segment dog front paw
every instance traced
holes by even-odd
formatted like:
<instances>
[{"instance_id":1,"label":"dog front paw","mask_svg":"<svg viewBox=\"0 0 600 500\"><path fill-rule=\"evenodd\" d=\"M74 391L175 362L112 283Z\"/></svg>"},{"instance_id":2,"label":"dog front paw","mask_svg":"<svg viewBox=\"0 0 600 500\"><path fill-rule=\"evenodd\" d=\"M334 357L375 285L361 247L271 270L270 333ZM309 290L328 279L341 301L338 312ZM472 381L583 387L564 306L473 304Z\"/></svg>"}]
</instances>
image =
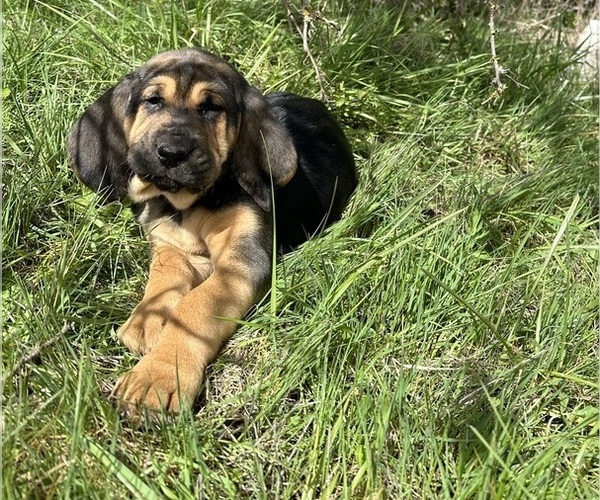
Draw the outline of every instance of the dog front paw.
<instances>
[{"instance_id":1,"label":"dog front paw","mask_svg":"<svg viewBox=\"0 0 600 500\"><path fill-rule=\"evenodd\" d=\"M146 354L150 352L158 342L164 327L167 321L167 314L149 310L140 304L132 313L126 322L118 329L117 334L119 340L133 352L142 354Z\"/></svg>"},{"instance_id":2,"label":"dog front paw","mask_svg":"<svg viewBox=\"0 0 600 500\"><path fill-rule=\"evenodd\" d=\"M142 358L136 366L119 379L112 394L118 401L119 406L125 410L129 415L136 415L143 408L154 411L179 412L183 406L191 407L198 394L202 377L202 372L177 361L177 355L170 350L158 347Z\"/></svg>"}]
</instances>

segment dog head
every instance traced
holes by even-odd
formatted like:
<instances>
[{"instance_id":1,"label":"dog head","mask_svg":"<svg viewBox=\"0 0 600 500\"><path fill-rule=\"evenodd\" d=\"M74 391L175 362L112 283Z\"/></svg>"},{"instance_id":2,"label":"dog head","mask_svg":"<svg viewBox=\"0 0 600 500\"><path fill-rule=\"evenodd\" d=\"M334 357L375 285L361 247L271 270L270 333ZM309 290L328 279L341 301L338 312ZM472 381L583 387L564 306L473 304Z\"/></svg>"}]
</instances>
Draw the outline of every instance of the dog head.
<instances>
[{"instance_id":1,"label":"dog head","mask_svg":"<svg viewBox=\"0 0 600 500\"><path fill-rule=\"evenodd\" d=\"M282 186L292 178L297 168L297 158L292 139L259 91L249 85L241 75L221 58L200 49L183 49L159 54L107 91L86 110L70 131L67 144L70 163L81 181L110 200L118 200L128 195L137 203L163 194L178 209L185 209L209 190L229 169L241 187L250 194L261 208L268 211L271 205L271 185Z\"/></svg>"}]
</instances>

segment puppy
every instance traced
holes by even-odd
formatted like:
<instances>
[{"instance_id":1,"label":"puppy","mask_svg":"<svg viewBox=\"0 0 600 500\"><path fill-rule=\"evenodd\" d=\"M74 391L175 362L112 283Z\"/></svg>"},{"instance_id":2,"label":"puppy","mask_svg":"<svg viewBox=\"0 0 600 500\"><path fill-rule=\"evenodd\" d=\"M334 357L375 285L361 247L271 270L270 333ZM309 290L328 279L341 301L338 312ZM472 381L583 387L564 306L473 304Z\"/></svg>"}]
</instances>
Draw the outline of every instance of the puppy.
<instances>
[{"instance_id":1,"label":"puppy","mask_svg":"<svg viewBox=\"0 0 600 500\"><path fill-rule=\"evenodd\" d=\"M70 163L80 181L110 201L130 198L135 215L152 245L149 279L143 298L117 332L119 339L130 349L142 355L140 361L117 382L114 393L126 410L134 412L142 405L152 410L178 411L184 405L191 406L199 392L204 370L236 329L236 322L267 292L270 281L274 233L280 250L291 250L339 218L358 181L353 156L342 130L321 102L288 93L263 95L221 58L200 49L184 49L159 54L104 93L82 115L68 134L67 148Z\"/></svg>"}]
</instances>

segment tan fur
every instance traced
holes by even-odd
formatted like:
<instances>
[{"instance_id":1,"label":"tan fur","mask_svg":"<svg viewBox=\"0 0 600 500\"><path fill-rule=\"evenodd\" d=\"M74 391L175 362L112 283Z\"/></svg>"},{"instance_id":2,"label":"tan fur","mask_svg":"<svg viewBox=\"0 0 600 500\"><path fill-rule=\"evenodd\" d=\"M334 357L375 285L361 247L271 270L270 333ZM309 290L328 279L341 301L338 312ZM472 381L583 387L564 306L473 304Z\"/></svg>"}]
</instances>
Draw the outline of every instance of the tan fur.
<instances>
[{"instance_id":1,"label":"tan fur","mask_svg":"<svg viewBox=\"0 0 600 500\"><path fill-rule=\"evenodd\" d=\"M201 103L206 100L209 94L214 97L217 103L222 105L223 103L217 93L218 92L214 92L213 87L207 82L196 82L192 87L187 96L186 103L188 107L193 108L197 107Z\"/></svg>"},{"instance_id":2,"label":"tan fur","mask_svg":"<svg viewBox=\"0 0 600 500\"><path fill-rule=\"evenodd\" d=\"M233 145L233 141L229 140L231 136L228 131L226 120L224 117L219 120L214 129L214 145L212 150L217 164L222 165L226 160Z\"/></svg>"},{"instance_id":3,"label":"tan fur","mask_svg":"<svg viewBox=\"0 0 600 500\"><path fill-rule=\"evenodd\" d=\"M131 123L131 125L128 130L128 135L127 139L130 146L141 140L150 130L161 127L170 120L169 116L166 113L159 117L155 116L150 116L144 108L139 109Z\"/></svg>"},{"instance_id":4,"label":"tan fur","mask_svg":"<svg viewBox=\"0 0 600 500\"><path fill-rule=\"evenodd\" d=\"M159 95L168 103L173 105L177 103L180 97L179 94L176 80L171 77L164 75L159 75L151 80L142 93L142 99L150 97L153 95Z\"/></svg>"},{"instance_id":5,"label":"tan fur","mask_svg":"<svg viewBox=\"0 0 600 500\"><path fill-rule=\"evenodd\" d=\"M163 115L161 119L154 116L149 116L143 107L138 110L135 116L131 121L127 130L128 138L128 142L130 145L138 141L150 130L161 126L163 122L167 121L168 115ZM178 91L176 82L173 78L162 75L153 78L142 92L142 99L146 99L154 95L159 96L164 99L167 104L172 105L176 104L178 99Z\"/></svg>"},{"instance_id":6,"label":"tan fur","mask_svg":"<svg viewBox=\"0 0 600 500\"><path fill-rule=\"evenodd\" d=\"M181 225L162 220L147 229L153 248L153 255L149 280L143 299L117 334L130 349L145 354L136 366L120 379L115 389L115 395L133 411L140 402L150 409L163 408L170 411L178 411L182 404L191 405L198 393L201 381L199 374L218 353L222 345L236 330L236 323L259 298L260 291L254 283L253 270L238 258L235 245L243 238L254 233L261 223L256 211L248 205L237 205L213 212L200 208L184 211Z\"/></svg>"}]
</instances>

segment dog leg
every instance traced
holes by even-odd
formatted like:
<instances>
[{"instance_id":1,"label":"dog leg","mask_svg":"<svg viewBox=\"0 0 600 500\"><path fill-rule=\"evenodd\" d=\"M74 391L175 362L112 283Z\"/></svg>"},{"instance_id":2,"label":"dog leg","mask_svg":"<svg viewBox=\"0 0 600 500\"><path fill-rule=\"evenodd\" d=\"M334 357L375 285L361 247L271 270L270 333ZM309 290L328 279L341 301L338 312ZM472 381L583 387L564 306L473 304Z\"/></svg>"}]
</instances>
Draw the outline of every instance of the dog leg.
<instances>
[{"instance_id":1,"label":"dog leg","mask_svg":"<svg viewBox=\"0 0 600 500\"><path fill-rule=\"evenodd\" d=\"M201 284L182 297L172 310L155 346L140 360L136 366L118 381L114 394L131 413L136 413L138 404L156 410L178 411L182 405L191 406L199 392L205 368L217 355L225 341L231 337L237 328L237 323L261 297L269 281L271 266L270 238L261 231L261 222L255 211L242 206L223 210L212 217L207 217L201 225L199 237L206 243L213 269L212 274Z\"/></svg>"},{"instance_id":2,"label":"dog leg","mask_svg":"<svg viewBox=\"0 0 600 500\"><path fill-rule=\"evenodd\" d=\"M128 319L119 329L117 333L118 337L131 351L146 354L156 345L173 309L183 296L207 278L212 270L209 258L193 257L194 262L190 262L190 256L172 246L160 244L153 246L153 255L150 267L149 279L143 299L135 308Z\"/></svg>"}]
</instances>

